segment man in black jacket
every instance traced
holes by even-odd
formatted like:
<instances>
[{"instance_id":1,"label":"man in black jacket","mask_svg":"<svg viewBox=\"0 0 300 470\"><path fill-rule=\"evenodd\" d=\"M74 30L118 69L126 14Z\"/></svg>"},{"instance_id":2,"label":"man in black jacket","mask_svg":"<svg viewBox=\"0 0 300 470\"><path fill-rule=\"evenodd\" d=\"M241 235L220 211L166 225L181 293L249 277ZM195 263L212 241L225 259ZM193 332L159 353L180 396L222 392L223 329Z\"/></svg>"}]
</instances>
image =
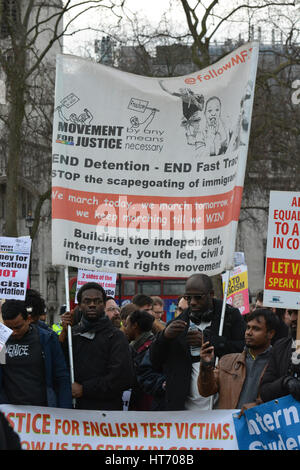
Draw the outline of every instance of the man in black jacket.
<instances>
[{"instance_id":1,"label":"man in black jacket","mask_svg":"<svg viewBox=\"0 0 300 470\"><path fill-rule=\"evenodd\" d=\"M78 292L77 296L79 307L82 313L80 322L72 328L72 342L74 369L74 382L72 386L72 394L76 401L76 408L82 409L107 410L123 410L122 395L123 391L129 389L133 382L134 374L128 342L123 332L116 328L105 314L104 309L106 298L105 290L98 284L90 282L83 285ZM72 316L69 312L62 316L63 329L60 335L60 341L63 343L67 358L67 327L72 321Z\"/></svg>"},{"instance_id":2,"label":"man in black jacket","mask_svg":"<svg viewBox=\"0 0 300 470\"><path fill-rule=\"evenodd\" d=\"M273 346L268 366L263 376L261 383L259 392L262 400L266 402L291 394L296 400L300 401L300 351L296 351L296 341L298 314L297 310L293 310L291 317L291 323L290 327L291 331L291 337L279 339Z\"/></svg>"},{"instance_id":3,"label":"man in black jacket","mask_svg":"<svg viewBox=\"0 0 300 470\"><path fill-rule=\"evenodd\" d=\"M241 352L244 347L244 336L246 325L238 309L226 305L224 324L222 334L219 336L219 331L222 308L222 301L214 298L213 286L210 278L203 274L194 274L186 281L185 297L189 307L183 313L167 324L165 330L159 333L150 348L150 357L154 368L162 369L166 375L166 410L201 409L209 409L211 405L210 399L205 399L198 394L197 379L199 373L200 351L202 340L209 340L215 349L215 355L219 357L229 353Z\"/></svg>"}]
</instances>

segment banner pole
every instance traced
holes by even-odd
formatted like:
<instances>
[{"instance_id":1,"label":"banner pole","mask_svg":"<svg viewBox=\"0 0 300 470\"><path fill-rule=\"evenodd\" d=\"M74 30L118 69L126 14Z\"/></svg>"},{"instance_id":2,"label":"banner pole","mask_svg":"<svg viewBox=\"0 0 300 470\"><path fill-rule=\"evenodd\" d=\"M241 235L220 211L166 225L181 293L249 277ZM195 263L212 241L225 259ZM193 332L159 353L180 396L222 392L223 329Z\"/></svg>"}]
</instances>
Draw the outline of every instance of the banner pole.
<instances>
[{"instance_id":1,"label":"banner pole","mask_svg":"<svg viewBox=\"0 0 300 470\"><path fill-rule=\"evenodd\" d=\"M223 301L221 315L219 329L219 336L222 336L223 332L224 321L225 317L226 304L227 298L228 288L230 276L230 270L227 270L224 275L225 281L224 292L223 297ZM216 358L215 367L218 363L218 358Z\"/></svg>"},{"instance_id":2,"label":"banner pole","mask_svg":"<svg viewBox=\"0 0 300 470\"><path fill-rule=\"evenodd\" d=\"M69 356L70 370L71 384L75 383L74 382L74 373L73 358L72 337L72 332L71 327L72 326L68 325L68 346ZM70 306L69 285L69 281L68 268L66 265L64 269L65 281L66 302L66 311L69 312L70 310ZM73 401L73 406L75 407L76 400L74 398Z\"/></svg>"},{"instance_id":3,"label":"banner pole","mask_svg":"<svg viewBox=\"0 0 300 470\"><path fill-rule=\"evenodd\" d=\"M300 310L297 310L297 322L296 339L296 351L299 351L300 347Z\"/></svg>"},{"instance_id":4,"label":"banner pole","mask_svg":"<svg viewBox=\"0 0 300 470\"><path fill-rule=\"evenodd\" d=\"M219 329L219 336L222 336L224 323L225 315L226 304L230 275L230 270L225 271L225 284L223 297L223 301L221 315ZM210 403L210 408L212 411L213 407L213 402L214 396L211 396ZM218 357L216 357L215 366L217 366L218 362Z\"/></svg>"},{"instance_id":5,"label":"banner pole","mask_svg":"<svg viewBox=\"0 0 300 470\"><path fill-rule=\"evenodd\" d=\"M229 281L230 277L230 270L227 270L225 273L225 284L224 289L223 300L221 316L219 328L219 336L222 336L223 332L224 321L225 317L225 313L227 297Z\"/></svg>"},{"instance_id":6,"label":"banner pole","mask_svg":"<svg viewBox=\"0 0 300 470\"><path fill-rule=\"evenodd\" d=\"M121 309L122 305L122 276L120 272L118 276L119 280L119 306Z\"/></svg>"}]
</instances>

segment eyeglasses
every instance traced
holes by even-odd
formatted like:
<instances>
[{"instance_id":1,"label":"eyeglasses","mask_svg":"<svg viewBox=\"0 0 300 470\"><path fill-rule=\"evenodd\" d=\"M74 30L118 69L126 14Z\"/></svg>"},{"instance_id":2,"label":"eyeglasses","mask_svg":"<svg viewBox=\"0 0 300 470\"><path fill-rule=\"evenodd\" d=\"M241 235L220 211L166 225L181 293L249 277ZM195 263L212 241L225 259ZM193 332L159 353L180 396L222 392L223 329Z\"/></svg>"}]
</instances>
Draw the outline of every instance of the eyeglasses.
<instances>
[{"instance_id":1,"label":"eyeglasses","mask_svg":"<svg viewBox=\"0 0 300 470\"><path fill-rule=\"evenodd\" d=\"M149 308L142 308L141 310L148 312L153 312L153 308L151 307L147 307Z\"/></svg>"},{"instance_id":2,"label":"eyeglasses","mask_svg":"<svg viewBox=\"0 0 300 470\"><path fill-rule=\"evenodd\" d=\"M184 295L183 298L188 302L190 302L192 298L196 299L196 301L200 301L204 299L206 296L207 298L208 293L200 293L202 294L188 295Z\"/></svg>"},{"instance_id":3,"label":"eyeglasses","mask_svg":"<svg viewBox=\"0 0 300 470\"><path fill-rule=\"evenodd\" d=\"M106 312L110 312L115 311L119 313L120 313L120 309L117 307L108 307L107 309L106 307Z\"/></svg>"},{"instance_id":4,"label":"eyeglasses","mask_svg":"<svg viewBox=\"0 0 300 470\"><path fill-rule=\"evenodd\" d=\"M98 297L99 298L86 298L82 299L82 303L87 305L91 305L92 303L96 305L104 304L103 299Z\"/></svg>"}]
</instances>

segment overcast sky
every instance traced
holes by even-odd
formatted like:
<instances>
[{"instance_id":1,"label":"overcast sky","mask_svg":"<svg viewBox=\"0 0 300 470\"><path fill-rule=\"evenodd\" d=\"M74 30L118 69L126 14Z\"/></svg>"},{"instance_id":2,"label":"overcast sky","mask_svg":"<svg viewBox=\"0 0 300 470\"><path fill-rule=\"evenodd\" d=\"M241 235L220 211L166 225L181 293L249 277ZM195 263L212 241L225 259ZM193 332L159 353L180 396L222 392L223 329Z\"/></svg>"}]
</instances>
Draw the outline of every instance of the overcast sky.
<instances>
[{"instance_id":1,"label":"overcast sky","mask_svg":"<svg viewBox=\"0 0 300 470\"><path fill-rule=\"evenodd\" d=\"M219 30L217 35L212 38L222 42L229 37L237 39L239 32L242 32L242 37L246 42L248 39L248 30L251 23L255 28L255 39L258 39L258 27L261 27L263 38L263 42L271 42L272 30L276 24L280 26L276 31L276 40L280 39L280 30L283 26L283 14L288 16L288 9L280 10L274 8L270 10L258 10L255 15L252 10L249 14L244 10L234 17L235 22L228 23L224 24L223 30ZM86 29L86 31L64 38L64 52L76 55L89 55L85 53L87 48L86 44L89 43L91 52L93 48L94 39L100 39L105 34L113 34L113 26L116 25L116 18L110 12L109 16L107 10L99 8L98 10L94 9L81 15L73 26L73 30ZM125 4L126 8L139 13L139 26L149 23L154 27L158 24L162 17L164 12L168 10L170 2L172 3L172 11L168 13L169 24L173 24L173 31L180 32L186 24L186 20L181 3L177 0L126 0ZM230 8L235 3L240 0L232 0L232 2L224 2L216 6L214 12L219 14L225 7ZM279 21L276 16L278 11L281 12ZM292 11L291 21L295 15L295 11ZM72 0L73 4L77 3L81 0ZM292 22L287 21L288 30ZM264 22L264 17L268 19L268 23ZM274 14L274 18L270 18L271 13ZM220 19L215 19L216 25ZM120 29L117 34L120 38ZM71 14L74 15L74 9Z\"/></svg>"},{"instance_id":2,"label":"overcast sky","mask_svg":"<svg viewBox=\"0 0 300 470\"><path fill-rule=\"evenodd\" d=\"M90 28L90 30L70 36L66 36L64 40L64 52L76 54L80 52L84 42L88 41L93 42L97 35L96 29L101 29L103 17L103 14L108 17L105 23L109 24L109 19L110 17L113 25L117 20L112 15L108 15L99 9L97 13L95 9L81 15L76 22L72 26L72 30L76 30L86 28ZM169 0L126 0L126 7L133 12L137 12L141 18L146 18L149 23L156 25L160 20L163 14L167 9L169 5ZM179 18L182 14L182 8L180 6L172 9L172 15L175 18ZM79 0L74 0L74 4L78 3ZM71 16L73 15L75 10L72 10ZM102 37L102 32L98 36Z\"/></svg>"}]
</instances>

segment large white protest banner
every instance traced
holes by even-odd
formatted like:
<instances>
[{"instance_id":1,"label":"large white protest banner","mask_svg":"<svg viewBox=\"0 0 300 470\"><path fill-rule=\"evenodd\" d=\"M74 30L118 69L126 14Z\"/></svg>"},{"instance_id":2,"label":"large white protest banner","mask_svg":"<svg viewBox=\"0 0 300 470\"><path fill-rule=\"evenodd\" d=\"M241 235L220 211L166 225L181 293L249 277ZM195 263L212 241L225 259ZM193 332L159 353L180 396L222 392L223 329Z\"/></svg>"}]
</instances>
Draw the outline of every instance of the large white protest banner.
<instances>
[{"instance_id":1,"label":"large white protest banner","mask_svg":"<svg viewBox=\"0 0 300 470\"><path fill-rule=\"evenodd\" d=\"M26 295L26 290L27 286L31 247L31 241L30 237L21 237L17 238L11 237L0 237L0 299L11 299L24 300Z\"/></svg>"},{"instance_id":2,"label":"large white protest banner","mask_svg":"<svg viewBox=\"0 0 300 470\"><path fill-rule=\"evenodd\" d=\"M0 407L15 430L20 436L23 449L30 450L230 450L237 449L237 442L233 420L233 410L221 410L193 412L189 411L175 411L171 414L163 412L96 411L33 407L29 406L0 405Z\"/></svg>"},{"instance_id":3,"label":"large white protest banner","mask_svg":"<svg viewBox=\"0 0 300 470\"><path fill-rule=\"evenodd\" d=\"M52 182L52 251L54 264L129 274L135 273L165 276L185 277L199 271L213 276L232 266L232 262L244 180L258 56L258 43L254 42L242 46L206 69L182 77L166 78L150 78L123 72L70 55L57 55L57 65L53 135Z\"/></svg>"},{"instance_id":4,"label":"large white protest banner","mask_svg":"<svg viewBox=\"0 0 300 470\"><path fill-rule=\"evenodd\" d=\"M271 191L270 196L266 260L264 294L264 306L294 309L300 309L300 261L299 256L300 240L299 236L300 232L300 192L280 191Z\"/></svg>"}]
</instances>

